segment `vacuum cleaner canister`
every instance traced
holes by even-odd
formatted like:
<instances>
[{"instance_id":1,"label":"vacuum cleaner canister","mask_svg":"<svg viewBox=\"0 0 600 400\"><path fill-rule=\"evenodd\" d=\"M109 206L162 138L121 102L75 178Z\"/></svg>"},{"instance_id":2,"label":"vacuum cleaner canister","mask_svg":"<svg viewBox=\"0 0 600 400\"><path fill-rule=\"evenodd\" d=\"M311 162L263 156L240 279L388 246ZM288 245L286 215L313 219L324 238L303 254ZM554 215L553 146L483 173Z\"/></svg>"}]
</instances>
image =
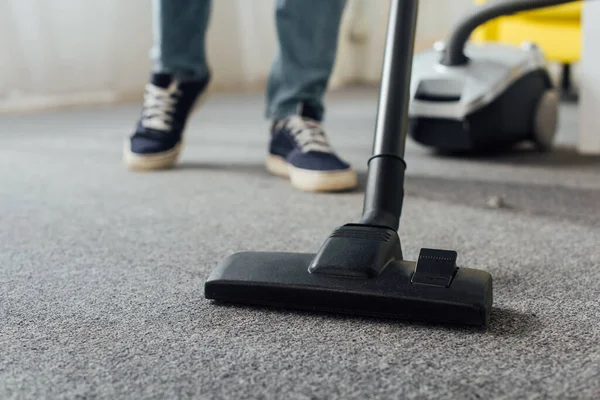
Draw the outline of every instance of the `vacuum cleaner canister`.
<instances>
[{"instance_id":1,"label":"vacuum cleaner canister","mask_svg":"<svg viewBox=\"0 0 600 400\"><path fill-rule=\"evenodd\" d=\"M471 152L508 149L522 142L532 142L541 150L551 149L556 131L559 95L552 82L542 51L535 44L525 43L520 47L500 44L467 44L463 50L468 62L457 65L444 65L441 61L445 47L443 43L437 43L434 49L414 55L411 88L411 102L409 110L409 135L420 144L447 152Z\"/></svg>"}]
</instances>

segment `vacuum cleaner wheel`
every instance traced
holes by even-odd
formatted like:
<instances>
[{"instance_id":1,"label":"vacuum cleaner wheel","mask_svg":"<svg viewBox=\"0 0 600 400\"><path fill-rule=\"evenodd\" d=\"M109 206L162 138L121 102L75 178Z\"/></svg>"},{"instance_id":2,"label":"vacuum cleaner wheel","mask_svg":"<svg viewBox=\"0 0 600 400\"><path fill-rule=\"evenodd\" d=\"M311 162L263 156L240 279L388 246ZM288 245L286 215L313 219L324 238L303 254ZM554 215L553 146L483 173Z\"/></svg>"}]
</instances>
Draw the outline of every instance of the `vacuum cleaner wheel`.
<instances>
[{"instance_id":1,"label":"vacuum cleaner wheel","mask_svg":"<svg viewBox=\"0 0 600 400\"><path fill-rule=\"evenodd\" d=\"M534 118L533 139L540 151L547 151L552 148L557 129L558 121L559 104L560 94L556 89L549 89L543 93L538 102Z\"/></svg>"}]
</instances>

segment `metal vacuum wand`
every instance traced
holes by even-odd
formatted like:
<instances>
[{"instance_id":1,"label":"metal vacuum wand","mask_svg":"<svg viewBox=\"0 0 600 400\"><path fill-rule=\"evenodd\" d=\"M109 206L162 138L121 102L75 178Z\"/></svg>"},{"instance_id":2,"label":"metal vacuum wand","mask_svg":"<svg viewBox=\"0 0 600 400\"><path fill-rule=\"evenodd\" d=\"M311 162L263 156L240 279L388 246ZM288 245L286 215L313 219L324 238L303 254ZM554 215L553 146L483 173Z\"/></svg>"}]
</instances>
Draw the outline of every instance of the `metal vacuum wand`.
<instances>
[{"instance_id":1,"label":"metal vacuum wand","mask_svg":"<svg viewBox=\"0 0 600 400\"><path fill-rule=\"evenodd\" d=\"M364 207L361 224L383 226L398 230L404 194L404 177L406 165L403 159L404 155L408 124L408 109L410 98L409 94L418 7L418 0L392 0L390 9L378 107L373 153L370 161Z\"/></svg>"}]
</instances>

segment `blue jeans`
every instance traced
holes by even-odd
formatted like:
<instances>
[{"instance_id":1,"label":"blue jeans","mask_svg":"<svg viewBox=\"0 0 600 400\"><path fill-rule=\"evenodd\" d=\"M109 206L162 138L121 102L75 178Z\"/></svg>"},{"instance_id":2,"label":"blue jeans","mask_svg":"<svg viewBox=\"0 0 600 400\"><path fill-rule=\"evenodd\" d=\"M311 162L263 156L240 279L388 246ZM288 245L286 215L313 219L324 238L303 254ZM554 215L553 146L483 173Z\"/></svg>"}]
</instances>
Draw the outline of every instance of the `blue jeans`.
<instances>
[{"instance_id":1,"label":"blue jeans","mask_svg":"<svg viewBox=\"0 0 600 400\"><path fill-rule=\"evenodd\" d=\"M266 117L272 119L279 119L296 113L302 108L310 110L311 117L321 121L324 113L323 97L334 65L336 55L339 27L346 0L276 0L276 25L279 42L278 51L271 67L266 92ZM211 0L153 0L153 35L154 45L152 51L154 71L173 74L180 80L200 79L207 78L210 74L205 51L205 35L211 12Z\"/></svg>"}]
</instances>

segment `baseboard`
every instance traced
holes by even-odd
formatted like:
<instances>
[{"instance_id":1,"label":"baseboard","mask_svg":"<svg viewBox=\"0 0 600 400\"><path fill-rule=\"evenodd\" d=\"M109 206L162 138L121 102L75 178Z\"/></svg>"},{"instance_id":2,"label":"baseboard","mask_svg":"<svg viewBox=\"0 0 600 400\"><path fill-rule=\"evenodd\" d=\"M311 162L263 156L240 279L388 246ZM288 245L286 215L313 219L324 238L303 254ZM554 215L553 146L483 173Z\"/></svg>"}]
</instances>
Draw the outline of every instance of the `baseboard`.
<instances>
[{"instance_id":1,"label":"baseboard","mask_svg":"<svg viewBox=\"0 0 600 400\"><path fill-rule=\"evenodd\" d=\"M37 112L42 111L58 109L112 104L118 101L120 96L114 92L102 91L98 92L77 93L56 95L14 95L0 100L0 114Z\"/></svg>"}]
</instances>

